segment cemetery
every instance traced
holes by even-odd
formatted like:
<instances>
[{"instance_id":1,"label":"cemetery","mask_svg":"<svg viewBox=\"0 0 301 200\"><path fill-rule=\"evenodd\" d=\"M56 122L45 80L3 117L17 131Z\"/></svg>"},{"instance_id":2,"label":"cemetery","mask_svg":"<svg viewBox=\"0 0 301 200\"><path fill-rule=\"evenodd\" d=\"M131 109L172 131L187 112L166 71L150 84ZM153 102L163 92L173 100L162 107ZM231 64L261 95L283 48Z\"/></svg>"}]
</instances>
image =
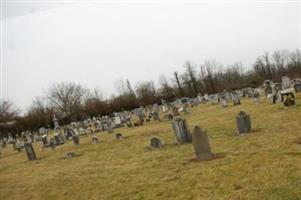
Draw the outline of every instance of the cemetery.
<instances>
[{"instance_id":1,"label":"cemetery","mask_svg":"<svg viewBox=\"0 0 301 200\"><path fill-rule=\"evenodd\" d=\"M161 199L301 199L301 92L292 92L289 87L278 89L280 96L276 96L276 84L266 80L263 88L238 90L231 93L224 91L218 94L199 96L194 99L183 99L170 104L162 100L162 105L151 105L144 108L140 107L131 111L116 113L111 117L107 116L86 120L82 122L74 122L67 126L60 126L55 115L53 116L54 130L47 130L43 127L38 130L42 135L34 136L30 133L23 133L21 138L10 137L1 141L0 176L0 199Z\"/></svg>"}]
</instances>

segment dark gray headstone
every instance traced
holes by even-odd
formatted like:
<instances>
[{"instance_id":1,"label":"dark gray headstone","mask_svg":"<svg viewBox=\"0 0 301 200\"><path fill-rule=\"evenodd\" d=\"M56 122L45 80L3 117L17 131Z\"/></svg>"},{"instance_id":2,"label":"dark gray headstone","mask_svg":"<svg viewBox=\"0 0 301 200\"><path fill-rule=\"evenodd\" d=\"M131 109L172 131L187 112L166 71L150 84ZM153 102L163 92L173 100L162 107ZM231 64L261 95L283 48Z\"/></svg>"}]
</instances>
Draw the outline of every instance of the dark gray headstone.
<instances>
[{"instance_id":1,"label":"dark gray headstone","mask_svg":"<svg viewBox=\"0 0 301 200\"><path fill-rule=\"evenodd\" d=\"M295 91L296 93L301 92L301 83L297 83L296 85L295 83L294 89L295 87Z\"/></svg>"},{"instance_id":2,"label":"dark gray headstone","mask_svg":"<svg viewBox=\"0 0 301 200\"><path fill-rule=\"evenodd\" d=\"M178 143L184 143L191 142L191 135L188 130L187 126L186 121L185 119L182 119L178 117L179 118L175 118L172 122L172 125L174 133L175 136Z\"/></svg>"},{"instance_id":3,"label":"dark gray headstone","mask_svg":"<svg viewBox=\"0 0 301 200\"><path fill-rule=\"evenodd\" d=\"M159 139L155 137L156 138L153 138L150 140L151 144L150 144L152 148L161 148L162 146L160 139Z\"/></svg>"},{"instance_id":4,"label":"dark gray headstone","mask_svg":"<svg viewBox=\"0 0 301 200\"><path fill-rule=\"evenodd\" d=\"M194 148L197 161L198 160L209 160L213 158L213 154L211 152L210 146L206 132L202 130L199 126L195 126L193 132L192 137L192 141Z\"/></svg>"},{"instance_id":5,"label":"dark gray headstone","mask_svg":"<svg viewBox=\"0 0 301 200\"><path fill-rule=\"evenodd\" d=\"M43 134L42 139L43 146L47 146L48 144L47 136L45 134L44 136Z\"/></svg>"},{"instance_id":6,"label":"dark gray headstone","mask_svg":"<svg viewBox=\"0 0 301 200\"><path fill-rule=\"evenodd\" d=\"M24 147L25 149L25 151L27 155L29 161L34 160L36 160L36 155L34 149L32 145L32 143L25 143Z\"/></svg>"},{"instance_id":7,"label":"dark gray headstone","mask_svg":"<svg viewBox=\"0 0 301 200\"><path fill-rule=\"evenodd\" d=\"M117 133L116 136L117 141L118 140L123 139L123 137L121 133Z\"/></svg>"},{"instance_id":8,"label":"dark gray headstone","mask_svg":"<svg viewBox=\"0 0 301 200\"><path fill-rule=\"evenodd\" d=\"M244 111L240 111L238 115L236 117L236 122L237 126L238 134L250 133L251 131L251 121L250 116L245 113Z\"/></svg>"},{"instance_id":9,"label":"dark gray headstone","mask_svg":"<svg viewBox=\"0 0 301 200\"><path fill-rule=\"evenodd\" d=\"M72 138L74 145L78 146L79 144L79 136L77 135L73 135Z\"/></svg>"}]
</instances>

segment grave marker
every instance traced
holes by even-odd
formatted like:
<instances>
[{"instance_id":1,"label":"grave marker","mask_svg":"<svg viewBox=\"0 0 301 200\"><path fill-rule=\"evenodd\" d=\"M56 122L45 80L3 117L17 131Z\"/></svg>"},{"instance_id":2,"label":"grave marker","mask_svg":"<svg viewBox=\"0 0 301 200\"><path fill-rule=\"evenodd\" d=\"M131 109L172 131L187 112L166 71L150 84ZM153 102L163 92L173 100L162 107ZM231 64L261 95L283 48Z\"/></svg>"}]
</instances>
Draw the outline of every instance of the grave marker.
<instances>
[{"instance_id":1,"label":"grave marker","mask_svg":"<svg viewBox=\"0 0 301 200\"><path fill-rule=\"evenodd\" d=\"M152 148L161 148L162 146L160 139L159 139L155 137L150 140L151 144L150 144Z\"/></svg>"},{"instance_id":2,"label":"grave marker","mask_svg":"<svg viewBox=\"0 0 301 200\"><path fill-rule=\"evenodd\" d=\"M196 159L200 161L205 160L209 160L213 159L213 155L211 152L210 146L206 132L202 130L199 126L195 126L193 131L192 138L192 142L193 144L196 157Z\"/></svg>"},{"instance_id":3,"label":"grave marker","mask_svg":"<svg viewBox=\"0 0 301 200\"><path fill-rule=\"evenodd\" d=\"M32 143L25 143L24 148L25 146L25 151L29 161L36 160L36 155L34 149L32 145Z\"/></svg>"},{"instance_id":4,"label":"grave marker","mask_svg":"<svg viewBox=\"0 0 301 200\"><path fill-rule=\"evenodd\" d=\"M236 121L238 134L250 133L251 131L251 121L250 116L245 113L244 111L240 111L236 118Z\"/></svg>"},{"instance_id":5,"label":"grave marker","mask_svg":"<svg viewBox=\"0 0 301 200\"><path fill-rule=\"evenodd\" d=\"M187 128L186 120L178 117L179 118L176 118L172 121L172 125L174 133L175 136L178 143L183 144L181 143L186 143L191 142L191 136Z\"/></svg>"}]
</instances>

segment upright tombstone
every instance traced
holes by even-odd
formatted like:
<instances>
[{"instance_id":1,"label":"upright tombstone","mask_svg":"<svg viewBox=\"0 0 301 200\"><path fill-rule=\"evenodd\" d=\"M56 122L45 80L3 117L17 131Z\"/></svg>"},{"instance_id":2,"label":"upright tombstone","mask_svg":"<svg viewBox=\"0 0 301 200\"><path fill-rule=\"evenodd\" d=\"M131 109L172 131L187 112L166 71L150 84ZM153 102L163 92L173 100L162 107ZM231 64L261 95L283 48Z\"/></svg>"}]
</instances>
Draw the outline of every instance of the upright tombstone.
<instances>
[{"instance_id":1,"label":"upright tombstone","mask_svg":"<svg viewBox=\"0 0 301 200\"><path fill-rule=\"evenodd\" d=\"M291 83L292 83L290 78L286 76L283 76L282 79L282 83L283 89L287 89L291 87Z\"/></svg>"},{"instance_id":2,"label":"upright tombstone","mask_svg":"<svg viewBox=\"0 0 301 200\"><path fill-rule=\"evenodd\" d=\"M233 104L234 106L239 105L241 104L239 96L235 91L233 94L232 92L232 98Z\"/></svg>"},{"instance_id":3,"label":"upright tombstone","mask_svg":"<svg viewBox=\"0 0 301 200\"><path fill-rule=\"evenodd\" d=\"M295 100L295 96L293 92L287 91L283 91L285 92L281 93L281 99L283 99L283 105L286 107L292 106L296 104Z\"/></svg>"},{"instance_id":4,"label":"upright tombstone","mask_svg":"<svg viewBox=\"0 0 301 200\"><path fill-rule=\"evenodd\" d=\"M185 119L182 119L178 117L179 118L175 118L172 122L172 125L175 137L176 137L177 142L181 144L184 143L190 143L191 141L191 135L188 130L187 126L186 121Z\"/></svg>"},{"instance_id":5,"label":"upright tombstone","mask_svg":"<svg viewBox=\"0 0 301 200\"><path fill-rule=\"evenodd\" d=\"M24 147L25 149L25 151L27 155L29 161L36 160L36 155L34 149L32 145L32 143L25 143Z\"/></svg>"},{"instance_id":6,"label":"upright tombstone","mask_svg":"<svg viewBox=\"0 0 301 200\"><path fill-rule=\"evenodd\" d=\"M252 95L252 99L255 104L259 104L260 102L260 96L259 92L254 92L253 97Z\"/></svg>"},{"instance_id":7,"label":"upright tombstone","mask_svg":"<svg viewBox=\"0 0 301 200\"><path fill-rule=\"evenodd\" d=\"M160 139L159 139L155 137L153 138L151 138L150 142L151 142L150 146L153 148L157 149L162 147L162 145Z\"/></svg>"},{"instance_id":8,"label":"upright tombstone","mask_svg":"<svg viewBox=\"0 0 301 200\"><path fill-rule=\"evenodd\" d=\"M200 128L199 126L195 126L193 131L192 138L192 142L193 144L196 157L196 159L200 161L205 160L209 160L213 159L213 155L211 152L210 144L209 143L207 133Z\"/></svg>"},{"instance_id":9,"label":"upright tombstone","mask_svg":"<svg viewBox=\"0 0 301 200\"><path fill-rule=\"evenodd\" d=\"M301 83L296 83L294 86L295 91L296 93L301 92Z\"/></svg>"},{"instance_id":10,"label":"upright tombstone","mask_svg":"<svg viewBox=\"0 0 301 200\"><path fill-rule=\"evenodd\" d=\"M48 145L48 141L47 136L46 134L42 136L42 140L43 146L47 146Z\"/></svg>"},{"instance_id":11,"label":"upright tombstone","mask_svg":"<svg viewBox=\"0 0 301 200\"><path fill-rule=\"evenodd\" d=\"M251 131L251 121L250 116L245 113L244 111L240 111L238 115L236 117L236 121L238 134L243 134L252 132Z\"/></svg>"},{"instance_id":12,"label":"upright tombstone","mask_svg":"<svg viewBox=\"0 0 301 200\"><path fill-rule=\"evenodd\" d=\"M77 135L73 135L72 138L74 145L78 146L79 144L79 136Z\"/></svg>"},{"instance_id":13,"label":"upright tombstone","mask_svg":"<svg viewBox=\"0 0 301 200\"><path fill-rule=\"evenodd\" d=\"M227 100L226 98L221 98L220 101L223 108L224 108L228 107Z\"/></svg>"},{"instance_id":14,"label":"upright tombstone","mask_svg":"<svg viewBox=\"0 0 301 200\"><path fill-rule=\"evenodd\" d=\"M160 121L159 114L159 112L158 111L154 111L153 114L153 120L156 121Z\"/></svg>"},{"instance_id":15,"label":"upright tombstone","mask_svg":"<svg viewBox=\"0 0 301 200\"><path fill-rule=\"evenodd\" d=\"M113 133L114 132L113 129L114 129L112 121L109 119L107 121L108 131L109 133Z\"/></svg>"}]
</instances>

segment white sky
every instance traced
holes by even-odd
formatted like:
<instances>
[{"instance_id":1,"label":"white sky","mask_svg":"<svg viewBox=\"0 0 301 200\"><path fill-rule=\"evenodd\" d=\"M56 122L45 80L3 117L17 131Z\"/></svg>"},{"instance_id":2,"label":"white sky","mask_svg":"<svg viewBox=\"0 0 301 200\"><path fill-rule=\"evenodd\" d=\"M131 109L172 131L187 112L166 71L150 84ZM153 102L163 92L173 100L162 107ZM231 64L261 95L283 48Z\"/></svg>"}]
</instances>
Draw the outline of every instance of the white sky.
<instances>
[{"instance_id":1,"label":"white sky","mask_svg":"<svg viewBox=\"0 0 301 200\"><path fill-rule=\"evenodd\" d=\"M82 84L90 88L100 87L107 96L115 92L114 81L120 78L128 78L134 86L137 81L152 80L157 81L162 73L171 78L173 71L182 71L184 62L189 60L198 65L209 59L214 59L225 65L240 61L249 69L257 57L267 51L271 52L278 49L294 50L301 47L300 2L296 1L288 3L252 3L248 1L241 3L229 1L210 3L197 3L191 1L187 3L172 1L163 3L130 1L113 3L89 1L85 3L68 3L63 6L57 3L28 3L28 2L9 4L13 1L6 1L6 4L2 2L1 12L2 18L2 38L1 42L2 52L2 98L11 99L20 109L26 110L34 97L42 95L52 83L60 81L74 81Z\"/></svg>"}]
</instances>

